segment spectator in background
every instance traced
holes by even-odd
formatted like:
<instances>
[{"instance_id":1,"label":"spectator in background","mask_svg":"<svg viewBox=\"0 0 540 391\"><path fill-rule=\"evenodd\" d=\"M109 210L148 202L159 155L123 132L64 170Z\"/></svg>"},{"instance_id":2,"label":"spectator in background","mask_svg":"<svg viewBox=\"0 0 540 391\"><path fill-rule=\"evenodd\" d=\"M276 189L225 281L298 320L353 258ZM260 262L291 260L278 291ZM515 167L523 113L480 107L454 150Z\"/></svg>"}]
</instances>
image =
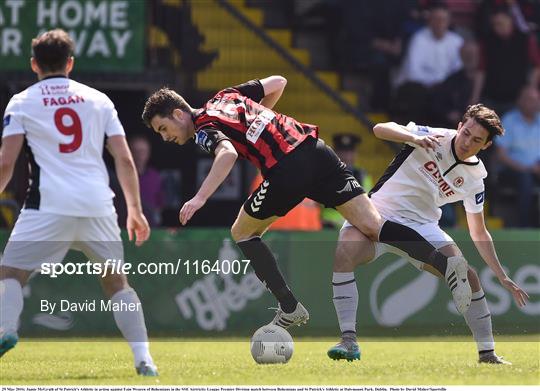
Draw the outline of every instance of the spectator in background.
<instances>
[{"instance_id":1,"label":"spectator in background","mask_svg":"<svg viewBox=\"0 0 540 391\"><path fill-rule=\"evenodd\" d=\"M141 135L137 135L132 137L129 141L129 145L131 150L136 168L139 176L141 200L144 214L146 215L151 226L159 226L161 223L161 211L163 207L164 198L163 193L160 173L155 169L148 165L151 154L151 146L147 138Z\"/></svg>"},{"instance_id":2,"label":"spectator in background","mask_svg":"<svg viewBox=\"0 0 540 391\"><path fill-rule=\"evenodd\" d=\"M473 31L475 26L476 13L478 6L477 1L451 0L445 0L452 17L452 21L456 32L466 39L471 39L474 35Z\"/></svg>"},{"instance_id":3,"label":"spectator in background","mask_svg":"<svg viewBox=\"0 0 540 391\"><path fill-rule=\"evenodd\" d=\"M411 36L422 27L424 19L420 15L418 1L386 0L387 1L369 2L374 14L370 17L372 37L369 43L371 47L371 62L369 72L373 85L373 90L371 96L371 105L374 110L385 110L389 107L391 95L391 74L394 68L398 67L403 55L403 50Z\"/></svg>"},{"instance_id":4,"label":"spectator in background","mask_svg":"<svg viewBox=\"0 0 540 391\"><path fill-rule=\"evenodd\" d=\"M428 101L431 122L436 126L451 128L457 126L461 119L461 113L465 112L471 95L473 90L475 76L478 70L479 60L479 46L475 41L469 40L464 43L460 50L460 54L463 64L463 68L453 73L441 83L433 87L430 93L430 98Z\"/></svg>"},{"instance_id":5,"label":"spectator in background","mask_svg":"<svg viewBox=\"0 0 540 391\"><path fill-rule=\"evenodd\" d=\"M538 30L539 26L538 25L540 18L540 3L536 0L506 0L516 25L519 30L524 33L532 33Z\"/></svg>"},{"instance_id":6,"label":"spectator in background","mask_svg":"<svg viewBox=\"0 0 540 391\"><path fill-rule=\"evenodd\" d=\"M482 43L482 53L479 71L475 79L475 84L470 103L475 103L480 100L480 97L492 106L496 111L505 112L513 105L522 86L528 83L537 87L540 80L540 53L534 35L521 32L515 27L513 19L507 8L499 8L491 14L491 29Z\"/></svg>"},{"instance_id":7,"label":"spectator in background","mask_svg":"<svg viewBox=\"0 0 540 391\"><path fill-rule=\"evenodd\" d=\"M459 52L464 40L457 34L449 30L451 18L450 12L444 3L437 2L431 5L428 11L428 26L415 33L412 37L396 81L398 88L395 99L394 113L396 117L412 119L416 122L424 123L430 121L425 115L425 108L429 94L429 89L436 84L445 80L448 76L462 68L462 64Z\"/></svg>"},{"instance_id":8,"label":"spectator in background","mask_svg":"<svg viewBox=\"0 0 540 391\"><path fill-rule=\"evenodd\" d=\"M497 9L506 8L511 16L516 27L520 31L524 33L533 33L539 29L540 11L540 2L537 0L483 0L479 5L477 12L477 32L479 36L484 37L490 32L490 17Z\"/></svg>"},{"instance_id":9,"label":"spectator in background","mask_svg":"<svg viewBox=\"0 0 540 391\"><path fill-rule=\"evenodd\" d=\"M501 184L511 184L516 186L518 201L517 206L519 213L519 222L522 227L531 226L532 205L534 186L540 184L540 94L537 88L527 85L521 92L517 103L517 107L503 116L502 123L506 131L506 135L498 141L498 155L502 168L499 178Z\"/></svg>"},{"instance_id":10,"label":"spectator in background","mask_svg":"<svg viewBox=\"0 0 540 391\"><path fill-rule=\"evenodd\" d=\"M392 66L396 60L400 59L404 42L415 32L424 25L424 21L421 17L417 0L387 0L375 2L371 0L342 0L338 1L326 2L335 4L338 11L338 16L336 20L340 22L337 31L330 32L330 38L333 46L337 48L336 54L340 57L341 68L350 71L364 71L378 63L387 66L389 61ZM329 12L327 10L324 18L328 19Z\"/></svg>"},{"instance_id":11,"label":"spectator in background","mask_svg":"<svg viewBox=\"0 0 540 391\"><path fill-rule=\"evenodd\" d=\"M467 103L470 98L473 88L474 82L474 78L478 69L479 59L479 46L475 41L469 40L464 43L460 50L460 54L463 64L463 68L453 73L445 80L432 88L428 102L429 111L432 123L436 126L447 128L455 128L462 118L462 113L466 111ZM455 204L447 204L441 207L442 213L440 222L441 227L454 227L457 223L457 217L455 208ZM486 161L485 156L482 160Z\"/></svg>"},{"instance_id":12,"label":"spectator in background","mask_svg":"<svg viewBox=\"0 0 540 391\"><path fill-rule=\"evenodd\" d=\"M417 31L412 37L403 62L397 82L399 84L407 82L417 83L425 87L429 87L444 80L452 73L458 70L462 67L459 51L463 43L463 39L455 33L449 30L451 18L450 12L444 3L436 3L428 9L428 26Z\"/></svg>"}]
</instances>

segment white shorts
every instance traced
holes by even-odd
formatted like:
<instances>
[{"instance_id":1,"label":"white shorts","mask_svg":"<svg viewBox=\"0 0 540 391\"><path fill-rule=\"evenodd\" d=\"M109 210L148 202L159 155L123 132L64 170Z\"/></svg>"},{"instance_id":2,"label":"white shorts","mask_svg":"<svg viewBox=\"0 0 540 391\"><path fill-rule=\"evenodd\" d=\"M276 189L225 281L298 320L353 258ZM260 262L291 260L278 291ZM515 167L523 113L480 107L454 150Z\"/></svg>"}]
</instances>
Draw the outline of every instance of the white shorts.
<instances>
[{"instance_id":1,"label":"white shorts","mask_svg":"<svg viewBox=\"0 0 540 391\"><path fill-rule=\"evenodd\" d=\"M383 219L404 225L416 231L437 249L439 249L450 244L454 244L453 239L444 231L440 228L437 222L424 223L412 222L395 221L391 218L382 217ZM375 245L375 257L370 261L368 263L375 260L386 253L392 253L400 256L404 258L415 267L420 270L423 270L424 263L413 258L398 248L382 243L378 242ZM347 221L345 221L341 229L344 229L353 226Z\"/></svg>"},{"instance_id":2,"label":"white shorts","mask_svg":"<svg viewBox=\"0 0 540 391\"><path fill-rule=\"evenodd\" d=\"M62 262L67 252L71 249L81 251L87 256L90 261L103 262L109 259L123 260L123 248L116 213L103 217L78 217L61 215L35 210L23 209L14 227L4 251L0 264L24 270L38 270L44 262L55 263Z\"/></svg>"}]
</instances>

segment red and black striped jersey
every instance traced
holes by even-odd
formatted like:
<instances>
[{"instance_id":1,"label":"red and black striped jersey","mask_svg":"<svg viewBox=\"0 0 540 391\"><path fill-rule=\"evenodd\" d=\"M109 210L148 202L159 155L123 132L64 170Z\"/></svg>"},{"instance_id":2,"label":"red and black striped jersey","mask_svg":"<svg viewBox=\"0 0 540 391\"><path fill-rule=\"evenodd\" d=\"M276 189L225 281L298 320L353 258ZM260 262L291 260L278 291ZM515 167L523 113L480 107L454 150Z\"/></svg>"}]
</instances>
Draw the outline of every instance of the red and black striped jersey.
<instances>
[{"instance_id":1,"label":"red and black striped jersey","mask_svg":"<svg viewBox=\"0 0 540 391\"><path fill-rule=\"evenodd\" d=\"M200 109L195 111L193 118L195 126L195 142L206 152L213 154L218 144L224 140L229 140L232 144L240 157L248 160L261 170L263 176L281 159L292 151L308 137L318 138L318 127L314 125L301 123L292 118L269 109L258 103L264 96L264 89L259 80L253 80L243 84L225 89L220 91Z\"/></svg>"}]
</instances>

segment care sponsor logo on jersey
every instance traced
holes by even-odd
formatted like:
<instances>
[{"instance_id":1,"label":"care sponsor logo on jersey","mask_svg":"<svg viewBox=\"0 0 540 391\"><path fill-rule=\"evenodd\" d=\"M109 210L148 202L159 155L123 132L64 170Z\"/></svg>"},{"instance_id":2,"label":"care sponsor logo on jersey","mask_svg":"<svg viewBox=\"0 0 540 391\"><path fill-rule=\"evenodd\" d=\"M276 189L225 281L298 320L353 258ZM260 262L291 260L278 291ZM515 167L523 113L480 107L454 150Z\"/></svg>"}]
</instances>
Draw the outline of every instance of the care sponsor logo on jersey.
<instances>
[{"instance_id":1,"label":"care sponsor logo on jersey","mask_svg":"<svg viewBox=\"0 0 540 391\"><path fill-rule=\"evenodd\" d=\"M67 92L69 88L69 84L55 85L49 85L46 84L39 86L42 95L61 94L67 94Z\"/></svg>"},{"instance_id":2,"label":"care sponsor logo on jersey","mask_svg":"<svg viewBox=\"0 0 540 391\"><path fill-rule=\"evenodd\" d=\"M11 114L6 115L3 119L3 128L7 127L9 125L11 117Z\"/></svg>"},{"instance_id":3,"label":"care sponsor logo on jersey","mask_svg":"<svg viewBox=\"0 0 540 391\"><path fill-rule=\"evenodd\" d=\"M197 145L207 153L211 153L211 141L207 133L203 130L198 130L195 136L195 141Z\"/></svg>"},{"instance_id":4,"label":"care sponsor logo on jersey","mask_svg":"<svg viewBox=\"0 0 540 391\"><path fill-rule=\"evenodd\" d=\"M419 168L423 171L429 174L428 176L436 183L441 193L442 194L447 197L454 195L455 193L450 186L444 179L440 173L439 169L434 161L429 161Z\"/></svg>"},{"instance_id":5,"label":"care sponsor logo on jersey","mask_svg":"<svg viewBox=\"0 0 540 391\"><path fill-rule=\"evenodd\" d=\"M483 191L481 192L476 194L475 196L475 200L477 205L483 203L484 201L485 195L485 191Z\"/></svg>"},{"instance_id":6,"label":"care sponsor logo on jersey","mask_svg":"<svg viewBox=\"0 0 540 391\"><path fill-rule=\"evenodd\" d=\"M51 85L50 87L49 85L51 94L66 94L69 87L69 85L68 84L64 84L62 85Z\"/></svg>"},{"instance_id":7,"label":"care sponsor logo on jersey","mask_svg":"<svg viewBox=\"0 0 540 391\"><path fill-rule=\"evenodd\" d=\"M265 128L271 121L275 116L275 113L269 110L264 110L257 116L248 129L246 133L246 139L252 143L255 144Z\"/></svg>"},{"instance_id":8,"label":"care sponsor logo on jersey","mask_svg":"<svg viewBox=\"0 0 540 391\"><path fill-rule=\"evenodd\" d=\"M46 84L44 85L40 85L39 88L41 90L41 94L44 95L50 95L51 93L48 85Z\"/></svg>"}]
</instances>

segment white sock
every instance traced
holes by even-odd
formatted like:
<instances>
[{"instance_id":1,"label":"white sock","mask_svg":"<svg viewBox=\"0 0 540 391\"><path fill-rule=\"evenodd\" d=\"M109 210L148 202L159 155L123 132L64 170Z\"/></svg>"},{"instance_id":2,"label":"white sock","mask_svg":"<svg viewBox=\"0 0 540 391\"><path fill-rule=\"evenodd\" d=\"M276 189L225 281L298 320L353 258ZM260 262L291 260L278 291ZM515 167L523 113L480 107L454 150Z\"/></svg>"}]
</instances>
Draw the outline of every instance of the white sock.
<instances>
[{"instance_id":1,"label":"white sock","mask_svg":"<svg viewBox=\"0 0 540 391\"><path fill-rule=\"evenodd\" d=\"M340 273L334 272L332 281L333 289L333 301L336 311L341 332L356 332L356 315L358 304L358 292L355 277L353 272L345 273Z\"/></svg>"},{"instance_id":2,"label":"white sock","mask_svg":"<svg viewBox=\"0 0 540 391\"><path fill-rule=\"evenodd\" d=\"M149 346L146 325L145 327L144 315L140 301L135 291L131 287L117 292L111 298L111 303L135 304L137 311L114 311L113 314L118 327L129 344L132 350L134 356L135 366L144 361L148 364L154 364L149 351Z\"/></svg>"},{"instance_id":3,"label":"white sock","mask_svg":"<svg viewBox=\"0 0 540 391\"><path fill-rule=\"evenodd\" d=\"M492 329L491 315L487 303L484 292L481 288L480 291L472 293L472 299L470 307L464 315L467 324L471 330L474 338L477 344L478 351L494 350L495 344Z\"/></svg>"},{"instance_id":4,"label":"white sock","mask_svg":"<svg viewBox=\"0 0 540 391\"><path fill-rule=\"evenodd\" d=\"M22 287L16 279L9 278L11 279L5 279L0 281L0 336L7 332L12 333L16 333L18 326L18 320L23 308L24 299L23 301Z\"/></svg>"}]
</instances>

